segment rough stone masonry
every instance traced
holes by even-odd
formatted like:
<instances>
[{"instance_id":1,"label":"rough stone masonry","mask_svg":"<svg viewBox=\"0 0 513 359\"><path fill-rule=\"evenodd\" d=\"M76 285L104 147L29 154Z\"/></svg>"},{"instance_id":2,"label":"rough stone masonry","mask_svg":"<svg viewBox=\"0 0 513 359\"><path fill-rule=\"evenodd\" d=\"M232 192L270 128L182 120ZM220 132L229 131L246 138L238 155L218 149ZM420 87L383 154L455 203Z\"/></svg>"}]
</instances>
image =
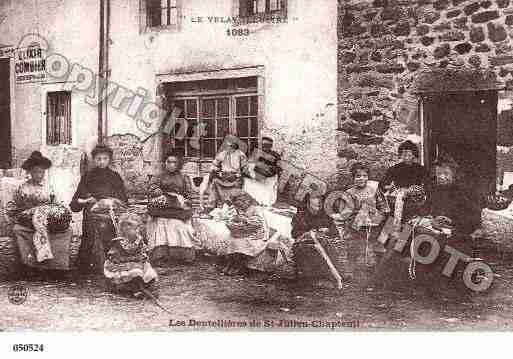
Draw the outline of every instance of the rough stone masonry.
<instances>
[{"instance_id":1,"label":"rough stone masonry","mask_svg":"<svg viewBox=\"0 0 513 359\"><path fill-rule=\"evenodd\" d=\"M495 81L507 89L513 89L513 0L401 0L339 1L338 30L338 69L339 159L339 173L342 178L347 178L348 168L354 160L365 160L371 164L377 177L396 160L397 145L409 136L421 135L417 113L417 100L413 93L415 80L426 70L468 71L485 74L476 81ZM499 129L504 129L505 121L512 122L513 114L507 111L499 116ZM499 135L499 145L512 146L513 140Z\"/></svg>"}]
</instances>

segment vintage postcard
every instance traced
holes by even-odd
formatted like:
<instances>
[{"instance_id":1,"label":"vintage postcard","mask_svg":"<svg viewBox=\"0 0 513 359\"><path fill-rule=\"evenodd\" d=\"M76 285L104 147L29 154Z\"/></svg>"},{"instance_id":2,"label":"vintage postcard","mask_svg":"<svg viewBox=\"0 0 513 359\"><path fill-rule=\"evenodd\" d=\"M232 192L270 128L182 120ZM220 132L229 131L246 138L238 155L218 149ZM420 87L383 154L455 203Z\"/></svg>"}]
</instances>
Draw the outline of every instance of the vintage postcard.
<instances>
[{"instance_id":1,"label":"vintage postcard","mask_svg":"<svg viewBox=\"0 0 513 359\"><path fill-rule=\"evenodd\" d=\"M218 332L499 331L512 329L513 215L513 1L505 0L40 0L0 0L0 284L0 331L73 332L164 332L209 331ZM11 352L45 351L43 344L19 342Z\"/></svg>"}]
</instances>

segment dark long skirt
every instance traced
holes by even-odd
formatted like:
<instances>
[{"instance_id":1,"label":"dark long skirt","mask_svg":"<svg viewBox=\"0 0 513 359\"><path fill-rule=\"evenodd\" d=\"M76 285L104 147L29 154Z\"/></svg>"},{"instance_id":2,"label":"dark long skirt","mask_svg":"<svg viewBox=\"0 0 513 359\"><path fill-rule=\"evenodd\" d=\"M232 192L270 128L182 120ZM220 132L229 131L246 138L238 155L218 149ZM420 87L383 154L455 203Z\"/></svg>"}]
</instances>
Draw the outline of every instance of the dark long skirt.
<instances>
[{"instance_id":1,"label":"dark long skirt","mask_svg":"<svg viewBox=\"0 0 513 359\"><path fill-rule=\"evenodd\" d=\"M461 295L472 292L464 285L463 276L463 272L468 263L459 260L449 276L443 274L451 256L447 250L447 246L465 255L471 257L473 253L473 243L467 235L456 232L449 239L419 227L415 232L416 237L422 234L426 234L435 239L438 244L439 250L439 254L435 258L433 262L429 264L413 263L410 258L410 247L412 239L411 234L404 245L400 245L402 252L395 249L397 243L403 241L396 232L386 244L386 252L383 259L376 269L376 278L391 287L398 288L402 286L411 286L427 288L433 292L446 292L449 290L454 290L456 294ZM428 256L432 249L432 245L425 243L419 249L420 256Z\"/></svg>"},{"instance_id":2,"label":"dark long skirt","mask_svg":"<svg viewBox=\"0 0 513 359\"><path fill-rule=\"evenodd\" d=\"M83 235L81 245L79 252L79 271L84 274L93 273L103 274L103 268L107 253L111 246L111 240L117 235L112 221L108 215L100 215L94 214L84 211L83 228Z\"/></svg>"}]
</instances>

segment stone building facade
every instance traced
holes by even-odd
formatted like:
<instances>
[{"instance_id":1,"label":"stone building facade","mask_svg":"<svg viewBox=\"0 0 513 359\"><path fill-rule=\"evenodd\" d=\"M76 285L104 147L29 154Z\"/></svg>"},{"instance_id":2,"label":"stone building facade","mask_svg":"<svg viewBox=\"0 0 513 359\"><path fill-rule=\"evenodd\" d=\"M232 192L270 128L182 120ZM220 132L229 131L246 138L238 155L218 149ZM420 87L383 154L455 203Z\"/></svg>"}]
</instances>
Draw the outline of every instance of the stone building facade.
<instances>
[{"instance_id":1,"label":"stone building facade","mask_svg":"<svg viewBox=\"0 0 513 359\"><path fill-rule=\"evenodd\" d=\"M126 112L136 93L145 95L145 101L167 109L177 98L179 89L180 105L210 103L230 102L229 113L231 130L237 132L232 116L256 116L258 129L253 125L255 141L266 135L275 137L277 150L297 166L320 176L333 175L337 154L337 144L334 132L337 126L337 38L336 34L337 6L332 0L304 1L256 1L253 11L275 13L286 22L250 22L237 25L231 21L243 13L241 6L250 2L238 0L206 1L100 0L72 1L48 0L34 2L8 0L0 3L0 31L2 35L0 57L10 62L12 166L16 168L31 151L47 147L47 101L49 92L69 91L71 111L71 146L87 151L98 134L99 107L88 103L87 98L94 98L94 86L85 92L74 76L27 82L18 81L15 71L18 42L27 34L32 33L48 41L49 52L63 55L71 65L77 64L96 75L99 70L101 4L109 4L109 19L104 21L104 31L108 28L106 43L108 55L102 76L118 86L108 99L109 104L102 115L103 136L131 133L142 139L149 135ZM247 94L259 104L256 113L238 113L233 104ZM251 78L241 89L237 78ZM159 6L158 17L149 13ZM281 9L266 9L270 4ZM209 101L208 96L221 98Z\"/></svg>"},{"instance_id":2,"label":"stone building facade","mask_svg":"<svg viewBox=\"0 0 513 359\"><path fill-rule=\"evenodd\" d=\"M498 173L512 169L506 158L509 151L505 146L511 146L513 113L511 109L513 82L513 3L509 0L474 1L467 0L375 0L371 1L338 1L339 10L338 33L339 43L338 62L339 158L339 173L346 178L349 165L356 160L367 160L374 168L377 178L397 159L397 148L399 143L409 138L421 144L425 138L421 117L423 93L438 93L440 97L445 93L455 92L468 93L490 90L497 93L498 99L497 145L500 146L497 156Z\"/></svg>"}]
</instances>

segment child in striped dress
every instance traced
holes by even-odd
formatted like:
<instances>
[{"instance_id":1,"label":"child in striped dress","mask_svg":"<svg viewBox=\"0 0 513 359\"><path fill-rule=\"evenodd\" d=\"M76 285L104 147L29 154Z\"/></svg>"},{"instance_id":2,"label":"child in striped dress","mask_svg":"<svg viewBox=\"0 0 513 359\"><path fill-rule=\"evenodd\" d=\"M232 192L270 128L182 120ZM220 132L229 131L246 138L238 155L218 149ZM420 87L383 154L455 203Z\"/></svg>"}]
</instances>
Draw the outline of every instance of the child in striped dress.
<instances>
[{"instance_id":1,"label":"child in striped dress","mask_svg":"<svg viewBox=\"0 0 513 359\"><path fill-rule=\"evenodd\" d=\"M157 274L148 261L146 246L140 233L140 229L142 224L138 216L134 214L127 213L122 216L119 221L119 228L120 236L113 239L111 248L108 252L104 267L104 274L110 286L114 291L121 292L140 298L144 296L143 289L149 290L155 295L156 288Z\"/></svg>"}]
</instances>

